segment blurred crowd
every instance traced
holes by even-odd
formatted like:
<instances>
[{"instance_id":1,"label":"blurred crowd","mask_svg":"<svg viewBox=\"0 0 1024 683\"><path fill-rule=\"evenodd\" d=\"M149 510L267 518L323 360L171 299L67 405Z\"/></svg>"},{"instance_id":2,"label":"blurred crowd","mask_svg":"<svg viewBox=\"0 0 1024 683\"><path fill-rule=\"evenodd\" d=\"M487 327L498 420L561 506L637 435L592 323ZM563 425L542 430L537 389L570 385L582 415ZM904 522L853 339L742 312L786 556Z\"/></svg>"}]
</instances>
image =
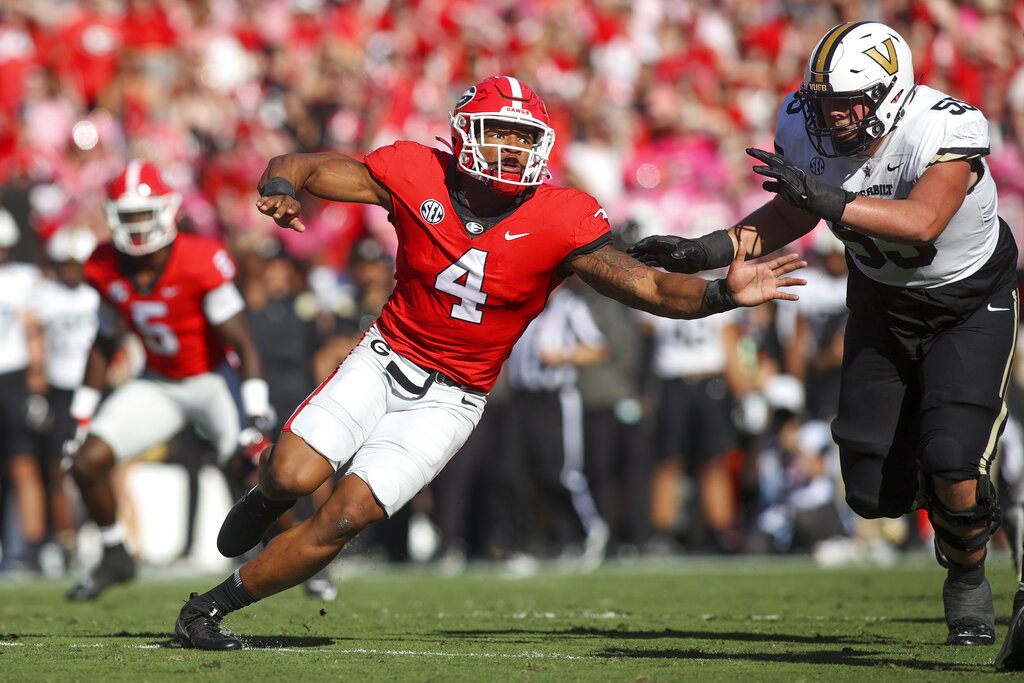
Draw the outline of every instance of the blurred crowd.
<instances>
[{"instance_id":1,"label":"blurred crowd","mask_svg":"<svg viewBox=\"0 0 1024 683\"><path fill-rule=\"evenodd\" d=\"M282 231L255 209L256 181L269 158L290 151L338 150L356 157L399 138L443 146L450 137L447 112L465 87L497 73L515 75L542 94L558 137L550 165L554 182L589 191L603 204L622 244L655 233L695 235L732 224L766 199L744 147L770 148L778 104L801 80L807 53L822 34L841 20L877 20L891 25L910 41L921 81L979 106L989 119L992 147L988 162L999 186L1000 213L1020 238L1024 223L1024 0L785 1L751 0L0 0L0 222L13 228L8 260L48 267L46 244L60 228L79 227L106 241L105 186L133 156L157 163L182 194L181 229L222 239L236 258L276 409L283 418L341 360L373 319L389 292L396 240L380 208L329 203L303 196L305 234ZM533 476L527 456L506 454L516 435L516 392L531 389L503 381L493 394L482 426L429 490L364 544L380 544L392 559L404 559L419 537L433 539L424 555L455 564L476 557L594 557L681 552L786 552L819 548L823 557L850 557L881 538L891 547L927 533L912 520L900 527L855 524L844 507L829 431L843 344L845 263L839 246L820 225L799 247L813 262L801 303L762 306L715 322L662 324L586 293L569 291L587 305L608 351L581 365L576 375L585 426L581 468L597 517L583 515L577 529L544 535L552 520L522 521L523 500L543 500L550 488ZM704 418L666 411L671 383L698 386L728 417L716 438L695 435ZM680 437L671 424L696 424ZM573 513L552 505L550 516Z\"/></svg>"}]
</instances>

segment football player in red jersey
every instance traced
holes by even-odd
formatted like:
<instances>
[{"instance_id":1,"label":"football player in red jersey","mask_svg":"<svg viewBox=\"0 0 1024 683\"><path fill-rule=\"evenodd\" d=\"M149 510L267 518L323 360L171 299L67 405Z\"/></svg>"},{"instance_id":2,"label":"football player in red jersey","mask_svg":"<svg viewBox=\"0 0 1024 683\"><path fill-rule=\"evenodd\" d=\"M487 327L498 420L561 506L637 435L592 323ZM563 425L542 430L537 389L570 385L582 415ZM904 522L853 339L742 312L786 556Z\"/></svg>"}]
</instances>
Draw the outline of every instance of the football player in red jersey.
<instances>
[{"instance_id":1,"label":"football player in red jersey","mask_svg":"<svg viewBox=\"0 0 1024 683\"><path fill-rule=\"evenodd\" d=\"M542 310L553 287L573 273L604 294L637 308L672 317L701 317L739 305L752 306L773 299L797 299L778 288L804 282L785 275L804 265L794 254L754 266L737 257L726 279L712 281L653 270L614 248L605 211L585 192L543 184L554 137L543 103L531 89L512 77L493 77L465 91L451 115L453 153L402 141L374 150L361 162L337 153L293 154L273 158L260 178L258 208L282 227L303 231L296 188L328 200L374 204L388 209L399 239L395 288L377 321L343 363L294 411L272 453L260 463L259 484L239 500L225 519L218 538L219 551L234 558L257 545L265 529L299 497L315 490L340 467L349 466L328 500L310 518L277 536L265 549L218 586L201 595L193 594L180 613L174 630L185 646L216 650L239 649L242 641L219 631L222 615L298 584L326 566L349 540L370 524L392 515L433 479L474 430L504 360L529 322Z\"/></svg>"},{"instance_id":2,"label":"football player in red jersey","mask_svg":"<svg viewBox=\"0 0 1024 683\"><path fill-rule=\"evenodd\" d=\"M134 457L169 439L189 423L200 427L217 450L221 465L268 427L269 405L258 353L245 317L243 300L234 283L236 267L226 248L216 240L176 232L176 216L181 197L168 186L154 165L133 159L111 185L107 207L113 242L98 246L86 264L85 278L101 295L99 333L89 355L84 382L74 393L69 413L79 422L76 437L67 443L71 474L80 489L87 512L99 527L104 550L100 564L68 591L69 600L93 599L112 584L130 580L135 574L134 561L124 547L125 531L117 519L117 505L110 476L115 462ZM122 321L143 341L146 361L144 374L118 387L99 405L106 369L117 346ZM242 403L249 422L245 429L225 374L229 350L236 352L240 366Z\"/></svg>"}]
</instances>

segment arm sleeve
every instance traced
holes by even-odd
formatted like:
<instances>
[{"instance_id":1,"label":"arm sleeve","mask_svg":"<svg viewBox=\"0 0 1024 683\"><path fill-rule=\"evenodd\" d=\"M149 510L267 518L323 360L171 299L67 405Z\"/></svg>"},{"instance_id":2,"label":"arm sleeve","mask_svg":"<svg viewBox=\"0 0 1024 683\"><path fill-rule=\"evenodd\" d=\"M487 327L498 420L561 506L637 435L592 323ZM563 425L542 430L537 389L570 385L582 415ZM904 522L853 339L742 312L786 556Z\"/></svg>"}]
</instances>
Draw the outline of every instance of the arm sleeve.
<instances>
[{"instance_id":1,"label":"arm sleeve","mask_svg":"<svg viewBox=\"0 0 1024 683\"><path fill-rule=\"evenodd\" d=\"M211 324L219 325L245 309L244 300L233 282L226 282L218 287L207 292L203 300L204 315Z\"/></svg>"}]
</instances>

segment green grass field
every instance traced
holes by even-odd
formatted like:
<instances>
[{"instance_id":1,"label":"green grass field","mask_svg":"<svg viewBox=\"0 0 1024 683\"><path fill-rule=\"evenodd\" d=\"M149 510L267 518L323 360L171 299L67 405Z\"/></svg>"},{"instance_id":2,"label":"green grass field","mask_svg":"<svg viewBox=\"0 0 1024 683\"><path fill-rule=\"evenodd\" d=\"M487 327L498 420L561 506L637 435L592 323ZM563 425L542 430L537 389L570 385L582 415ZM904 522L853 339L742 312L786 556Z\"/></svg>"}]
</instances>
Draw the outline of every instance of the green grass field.
<instances>
[{"instance_id":1,"label":"green grass field","mask_svg":"<svg viewBox=\"0 0 1024 683\"><path fill-rule=\"evenodd\" d=\"M427 568L369 567L341 578L339 599L326 604L295 588L228 616L223 626L246 640L245 651L218 653L182 649L172 636L174 618L189 590L205 590L224 577L204 576L189 580L144 571L137 583L113 589L91 604L67 604L62 597L69 581L0 581L0 681L165 680L186 676L196 680L239 681L656 681L695 680L752 681L946 680L963 677L1006 677L991 666L1007 626L1015 576L1006 555L993 553L989 573L996 596L997 643L994 647L946 647L940 595L944 572L925 555L914 555L892 568L818 569L809 560L768 558L685 558L665 563L607 564L591 574L565 573L552 566L529 578L510 579L492 566L472 567L461 576L447 577Z\"/></svg>"}]
</instances>

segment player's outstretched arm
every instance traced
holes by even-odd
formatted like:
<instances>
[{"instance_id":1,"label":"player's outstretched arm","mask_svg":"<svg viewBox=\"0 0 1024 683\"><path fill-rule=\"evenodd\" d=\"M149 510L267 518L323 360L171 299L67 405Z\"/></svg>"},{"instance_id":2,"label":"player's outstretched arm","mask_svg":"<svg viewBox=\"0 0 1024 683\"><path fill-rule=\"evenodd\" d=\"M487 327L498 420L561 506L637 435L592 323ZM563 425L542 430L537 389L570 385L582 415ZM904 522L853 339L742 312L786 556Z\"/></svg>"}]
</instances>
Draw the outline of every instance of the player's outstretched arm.
<instances>
[{"instance_id":1,"label":"player's outstretched arm","mask_svg":"<svg viewBox=\"0 0 1024 683\"><path fill-rule=\"evenodd\" d=\"M279 226L304 232L305 227L300 218L301 204L296 198L296 192L304 189L315 196L332 201L355 202L379 205L391 211L393 202L387 189L373 178L364 164L346 155L332 152L305 154L287 154L272 158L263 173L257 187L261 195L256 204L261 213L272 217Z\"/></svg>"},{"instance_id":2,"label":"player's outstretched arm","mask_svg":"<svg viewBox=\"0 0 1024 683\"><path fill-rule=\"evenodd\" d=\"M569 265L582 279L598 291L627 305L665 317L690 319L702 317L738 306L753 306L773 299L796 300L798 296L779 288L807 284L801 279L785 276L807 264L792 253L763 263L745 263L746 249L741 245L737 250L726 279L714 281L679 273L667 273L648 267L630 256L609 246L575 257Z\"/></svg>"}]
</instances>

